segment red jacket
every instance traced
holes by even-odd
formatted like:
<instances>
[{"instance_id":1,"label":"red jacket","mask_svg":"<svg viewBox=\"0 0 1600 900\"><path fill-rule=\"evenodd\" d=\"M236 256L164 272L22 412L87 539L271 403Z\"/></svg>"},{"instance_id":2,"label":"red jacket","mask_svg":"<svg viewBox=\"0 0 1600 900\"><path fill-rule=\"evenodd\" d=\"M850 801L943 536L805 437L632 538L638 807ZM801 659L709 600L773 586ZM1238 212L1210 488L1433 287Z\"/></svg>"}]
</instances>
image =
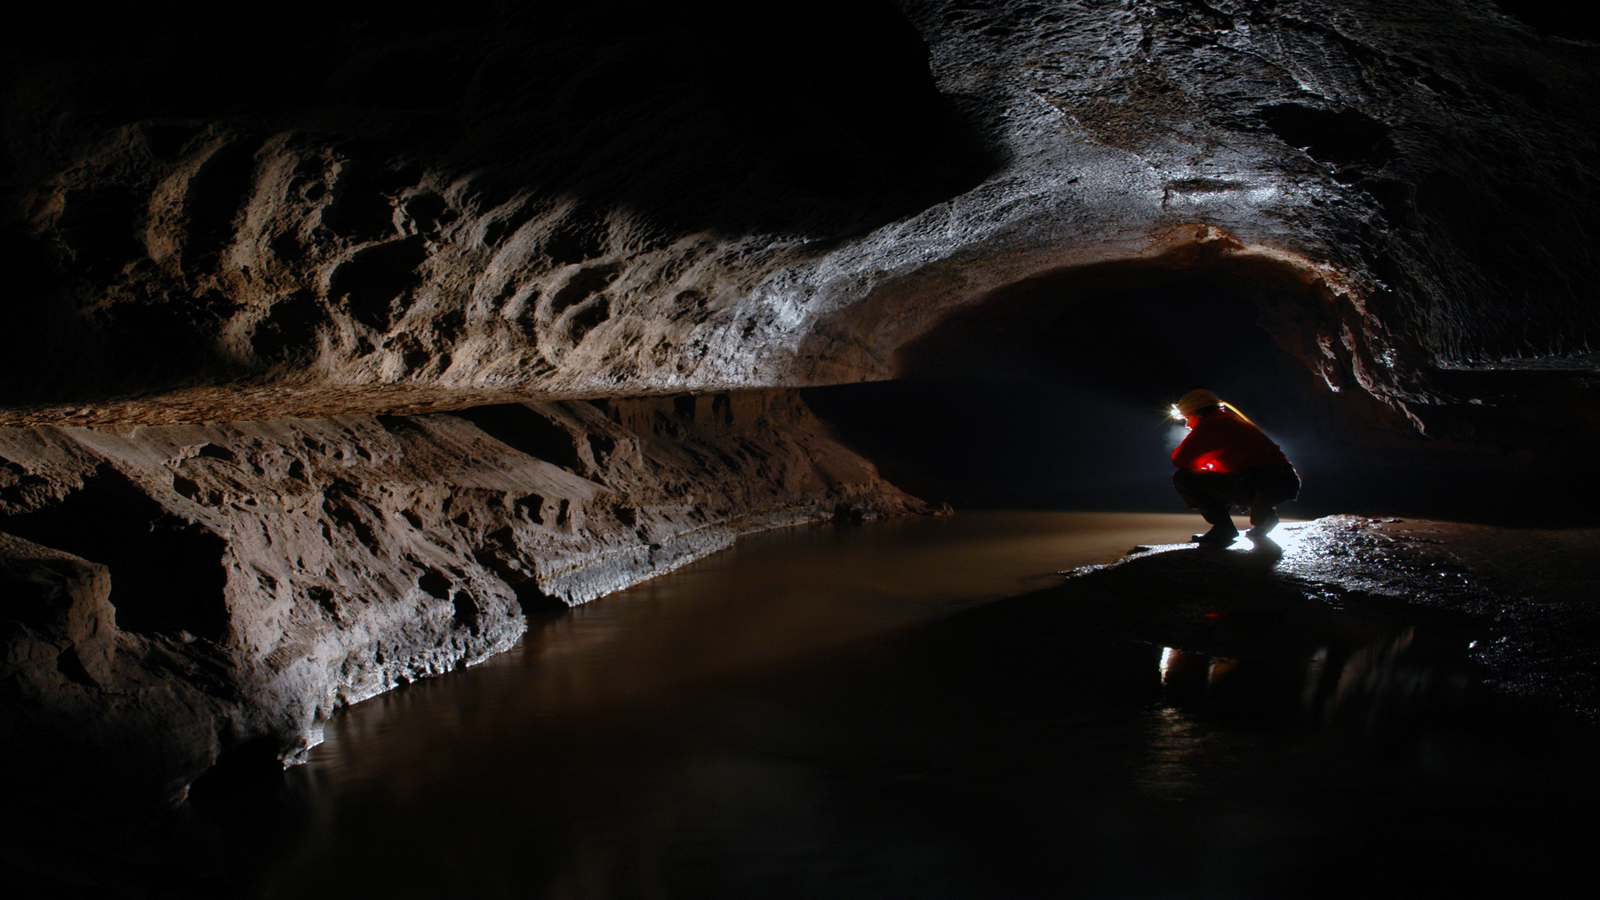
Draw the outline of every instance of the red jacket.
<instances>
[{"instance_id":1,"label":"red jacket","mask_svg":"<svg viewBox=\"0 0 1600 900\"><path fill-rule=\"evenodd\" d=\"M1201 418L1172 455L1174 466L1198 471L1233 472L1258 466L1288 465L1288 460L1279 447L1254 425L1223 409Z\"/></svg>"}]
</instances>

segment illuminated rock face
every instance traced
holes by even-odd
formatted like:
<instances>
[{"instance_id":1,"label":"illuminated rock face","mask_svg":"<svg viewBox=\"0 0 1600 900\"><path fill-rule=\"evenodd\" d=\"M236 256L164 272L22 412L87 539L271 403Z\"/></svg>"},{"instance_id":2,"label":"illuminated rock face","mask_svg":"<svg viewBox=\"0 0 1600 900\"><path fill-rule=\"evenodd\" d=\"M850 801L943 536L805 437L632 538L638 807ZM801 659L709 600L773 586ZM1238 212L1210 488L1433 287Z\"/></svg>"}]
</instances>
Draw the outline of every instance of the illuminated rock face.
<instances>
[{"instance_id":1,"label":"illuminated rock face","mask_svg":"<svg viewBox=\"0 0 1600 900\"><path fill-rule=\"evenodd\" d=\"M840 1L754 17L702 1L666 14L647 4L584 4L585 11L398 22L332 6L316 37L286 19L217 45L197 42L192 21L108 22L99 42L21 41L20 88L9 124L13 180L7 227L22 289L7 314L38 337L11 357L5 401L46 406L8 418L184 421L454 408L495 400L686 392L883 378L893 372L893 350L948 311L1024 278L1101 261L1148 260L1160 267L1266 260L1309 286L1304 334L1284 335L1329 383L1416 404L1441 399L1430 368L1586 352L1597 312L1581 285L1594 284L1595 48L1536 35L1488 3L914 3L898 8Z\"/></svg>"},{"instance_id":2,"label":"illuminated rock face","mask_svg":"<svg viewBox=\"0 0 1600 900\"><path fill-rule=\"evenodd\" d=\"M156 787L180 790L224 746L267 734L291 757L314 741L331 710L420 677L446 672L508 648L525 629L525 617L587 601L726 547L741 533L814 521L918 512L923 506L880 480L869 464L835 444L790 390L669 400L577 401L476 408L460 416L352 416L335 419L107 429L54 428L1 429L0 533L0 557L16 629L7 636L8 709L59 708L95 725L95 740L113 749L130 744L171 746L170 765ZM50 732L51 721L24 718L8 725Z\"/></svg>"},{"instance_id":3,"label":"illuminated rock face","mask_svg":"<svg viewBox=\"0 0 1600 900\"><path fill-rule=\"evenodd\" d=\"M114 606L119 654L215 655L223 674L194 706L199 729L226 744L265 733L293 752L332 705L489 654L515 640L527 598L583 601L724 545L741 531L846 512L904 511L915 505L823 434L788 388L893 377L916 339L997 297L1063 305L1095 296L1098 272L1193 275L1260 292L1272 337L1379 426L1475 434L1485 386L1458 370L1542 364L1556 370L1500 429L1545 427L1592 403L1597 168L1595 45L1538 35L1486 2L822 2L756 15L738 4L614 2L538 11L456 5L404 21L355 3L286 8L224 41L184 11L11 30L4 48L16 77L5 123L6 356L0 363L0 527L32 542L6 547L25 583L74 578L72 609ZM73 524L105 514L156 528L162 556L111 561L119 542L77 546ZM41 684L88 692L40 647L88 647L80 633L57 628L18 637ZM189 560L202 572L158 597L159 566ZM1593 415L1568 431L1600 434Z\"/></svg>"}]
</instances>

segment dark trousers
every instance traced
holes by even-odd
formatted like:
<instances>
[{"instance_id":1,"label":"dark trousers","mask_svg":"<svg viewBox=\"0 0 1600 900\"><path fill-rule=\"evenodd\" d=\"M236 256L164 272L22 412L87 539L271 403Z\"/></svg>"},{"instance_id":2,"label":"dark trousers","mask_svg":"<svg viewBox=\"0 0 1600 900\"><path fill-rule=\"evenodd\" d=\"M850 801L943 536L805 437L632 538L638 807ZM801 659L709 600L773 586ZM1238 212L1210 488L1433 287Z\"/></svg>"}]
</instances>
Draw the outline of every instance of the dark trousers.
<instances>
[{"instance_id":1,"label":"dark trousers","mask_svg":"<svg viewBox=\"0 0 1600 900\"><path fill-rule=\"evenodd\" d=\"M1301 486L1300 478L1291 465L1272 465L1225 473L1179 469L1174 476L1174 486L1188 507L1197 510L1209 524L1216 525L1229 521L1229 510L1234 506L1249 511L1252 525L1260 525L1267 520L1274 507L1295 498Z\"/></svg>"}]
</instances>

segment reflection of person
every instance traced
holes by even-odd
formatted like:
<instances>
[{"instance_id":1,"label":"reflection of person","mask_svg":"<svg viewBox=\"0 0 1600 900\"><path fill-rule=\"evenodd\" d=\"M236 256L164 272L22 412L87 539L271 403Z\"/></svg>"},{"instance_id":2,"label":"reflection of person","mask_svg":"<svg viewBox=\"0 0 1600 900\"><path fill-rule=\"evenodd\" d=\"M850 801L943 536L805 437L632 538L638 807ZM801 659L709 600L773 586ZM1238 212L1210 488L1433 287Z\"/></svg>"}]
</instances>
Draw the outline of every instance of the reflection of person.
<instances>
[{"instance_id":1,"label":"reflection of person","mask_svg":"<svg viewBox=\"0 0 1600 900\"><path fill-rule=\"evenodd\" d=\"M1187 506L1198 511L1212 529L1194 539L1201 544L1227 547L1239 536L1228 512L1236 506L1249 511L1251 527L1247 533L1252 539L1262 539L1280 522L1273 508L1296 497L1301 485L1298 475L1281 450L1254 423L1208 390L1196 390L1184 395L1173 408L1174 416L1181 416L1191 431L1171 456L1175 467L1174 485Z\"/></svg>"}]
</instances>

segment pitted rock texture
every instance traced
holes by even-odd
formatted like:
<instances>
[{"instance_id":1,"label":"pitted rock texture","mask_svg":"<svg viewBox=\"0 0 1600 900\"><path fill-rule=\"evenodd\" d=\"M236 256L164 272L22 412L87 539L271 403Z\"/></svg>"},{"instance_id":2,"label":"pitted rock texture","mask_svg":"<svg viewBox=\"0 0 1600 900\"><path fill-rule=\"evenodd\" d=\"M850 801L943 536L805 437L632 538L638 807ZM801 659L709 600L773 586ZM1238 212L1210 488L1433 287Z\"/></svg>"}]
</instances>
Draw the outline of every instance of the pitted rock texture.
<instances>
[{"instance_id":1,"label":"pitted rock texture","mask_svg":"<svg viewBox=\"0 0 1600 900\"><path fill-rule=\"evenodd\" d=\"M189 783L209 767L219 751L219 726L225 726L229 704L223 661L207 647L191 647L175 636L134 634L117 629L110 600L111 580L106 566L0 533L0 625L5 656L0 661L0 735L4 735L7 795L21 809L28 805L16 794L41 787L29 782L41 771L80 770L83 774L65 784L51 777L45 791L58 804L106 799L101 791L115 784L120 798L140 803L165 803L181 798Z\"/></svg>"},{"instance_id":2,"label":"pitted rock texture","mask_svg":"<svg viewBox=\"0 0 1600 900\"><path fill-rule=\"evenodd\" d=\"M1487 2L1019 2L819 3L761 13L704 0L671 8L620 1L527 11L491 4L401 20L358 4L320 4L310 33L289 13L219 43L183 11L76 25L68 42L24 28L10 32L6 236L16 287L6 315L30 340L7 363L7 421L191 421L464 407L489 402L834 383L892 376L896 350L949 312L1026 278L1116 260L1178 271L1197 266L1249 283L1263 267L1304 286L1300 305L1272 327L1332 389L1368 391L1397 409L1469 400L1440 371L1540 359L1592 375L1596 211L1596 45L1536 32Z\"/></svg>"},{"instance_id":3,"label":"pitted rock texture","mask_svg":"<svg viewBox=\"0 0 1600 900\"><path fill-rule=\"evenodd\" d=\"M17 585L66 578L48 597L16 588L26 627L12 643L44 710L116 693L173 659L221 678L179 675L205 740L179 741L186 761L259 737L292 754L333 706L507 647L529 603L585 600L721 546L742 530L913 505L825 434L793 396L759 392L896 377L916 364L916 341L1009 302L1065 306L1105 296L1100 279L1206 278L1261 297L1261 322L1279 344L1379 430L1417 429L1515 457L1549 455L1562 473L1600 438L1595 357L1598 48L1538 19L1537 32L1483 0L1114 0L832 0L765 8L724 2L454 3L403 17L382 4L276 4L241 29L208 7L132 7L103 16L27 11L1 32L0 259L6 272L0 364L1 530L18 536ZM88 639L37 609L103 610L114 608L113 687L89 688L61 649ZM1492 369L1542 369L1507 382Z\"/></svg>"},{"instance_id":4,"label":"pitted rock texture","mask_svg":"<svg viewBox=\"0 0 1600 900\"><path fill-rule=\"evenodd\" d=\"M25 749L41 721L84 719L107 753L125 745L166 759L161 783L178 792L224 748L268 739L289 759L313 743L331 710L414 679L468 665L509 647L524 631L526 615L593 599L728 546L739 534L782 525L920 511L922 505L880 481L870 464L837 446L791 391L675 398L481 407L464 416L372 417L187 426L0 429L0 549L4 549L8 682L8 745Z\"/></svg>"}]
</instances>

